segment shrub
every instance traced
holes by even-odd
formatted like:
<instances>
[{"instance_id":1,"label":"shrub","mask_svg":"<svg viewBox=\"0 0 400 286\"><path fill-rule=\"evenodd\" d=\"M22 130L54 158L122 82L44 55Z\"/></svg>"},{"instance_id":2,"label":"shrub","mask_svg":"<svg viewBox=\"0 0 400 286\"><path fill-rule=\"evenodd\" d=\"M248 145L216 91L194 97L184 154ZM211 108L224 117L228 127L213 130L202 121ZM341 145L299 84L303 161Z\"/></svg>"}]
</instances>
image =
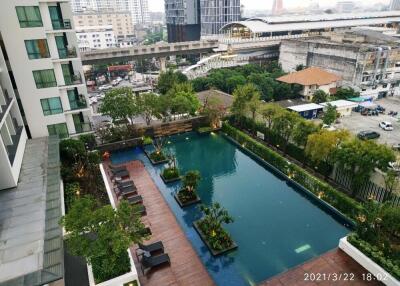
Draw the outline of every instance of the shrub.
<instances>
[{"instance_id":1,"label":"shrub","mask_svg":"<svg viewBox=\"0 0 400 286\"><path fill-rule=\"evenodd\" d=\"M166 168L164 169L162 174L164 178L164 179L168 180L178 178L179 176L179 169L175 167L170 167L172 168Z\"/></svg>"},{"instance_id":2,"label":"shrub","mask_svg":"<svg viewBox=\"0 0 400 286\"><path fill-rule=\"evenodd\" d=\"M92 268L94 277L96 284L105 281L109 280L124 274L130 271L130 260L127 251L123 251L119 254L116 254L112 259L108 256L102 257L97 257L92 259Z\"/></svg>"},{"instance_id":3,"label":"shrub","mask_svg":"<svg viewBox=\"0 0 400 286\"><path fill-rule=\"evenodd\" d=\"M397 279L400 279L400 259L394 260L384 256L383 252L377 247L372 245L365 241L359 238L357 234L352 235L348 236L348 241L354 246L375 262L378 264Z\"/></svg>"},{"instance_id":4,"label":"shrub","mask_svg":"<svg viewBox=\"0 0 400 286\"><path fill-rule=\"evenodd\" d=\"M243 132L233 127L229 123L224 122L223 127L223 131L244 147L260 157L301 185L349 217L354 220L362 209L362 206L356 201L344 194L336 190L326 183L319 180L300 167L289 162L283 157L263 144L260 143Z\"/></svg>"},{"instance_id":5,"label":"shrub","mask_svg":"<svg viewBox=\"0 0 400 286\"><path fill-rule=\"evenodd\" d=\"M80 184L77 182L73 182L66 184L64 190L64 198L66 210L67 214L69 210L74 202L80 194L81 192L80 188Z\"/></svg>"},{"instance_id":6,"label":"shrub","mask_svg":"<svg viewBox=\"0 0 400 286\"><path fill-rule=\"evenodd\" d=\"M153 139L151 137L145 136L143 138L143 145L148 145L153 143Z\"/></svg>"},{"instance_id":7,"label":"shrub","mask_svg":"<svg viewBox=\"0 0 400 286\"><path fill-rule=\"evenodd\" d=\"M149 155L152 161L153 160L154 162L158 162L166 160L167 158L163 152L160 152L156 151L154 152L153 152Z\"/></svg>"}]
</instances>

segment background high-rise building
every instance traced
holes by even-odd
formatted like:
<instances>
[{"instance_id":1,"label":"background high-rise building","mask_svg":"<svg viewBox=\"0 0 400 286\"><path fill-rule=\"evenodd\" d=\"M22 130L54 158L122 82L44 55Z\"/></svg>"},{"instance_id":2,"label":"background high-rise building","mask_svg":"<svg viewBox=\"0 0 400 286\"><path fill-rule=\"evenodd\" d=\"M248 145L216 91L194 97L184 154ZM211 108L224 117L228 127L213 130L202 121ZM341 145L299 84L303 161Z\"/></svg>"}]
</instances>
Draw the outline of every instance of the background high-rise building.
<instances>
[{"instance_id":1,"label":"background high-rise building","mask_svg":"<svg viewBox=\"0 0 400 286\"><path fill-rule=\"evenodd\" d=\"M283 0L274 0L273 3L272 11L272 15L280 15L283 11Z\"/></svg>"},{"instance_id":2,"label":"background high-rise building","mask_svg":"<svg viewBox=\"0 0 400 286\"><path fill-rule=\"evenodd\" d=\"M188 41L199 40L201 36L205 36L218 34L222 26L231 22L239 21L241 12L240 0L165 0L165 6L166 20L168 32L168 41L171 42Z\"/></svg>"},{"instance_id":3,"label":"background high-rise building","mask_svg":"<svg viewBox=\"0 0 400 286\"><path fill-rule=\"evenodd\" d=\"M352 1L339 1L341 2L337 2L336 7L337 12L340 13L351 13L355 7L355 3Z\"/></svg>"},{"instance_id":4,"label":"background high-rise building","mask_svg":"<svg viewBox=\"0 0 400 286\"><path fill-rule=\"evenodd\" d=\"M166 19L168 38L168 42L178 42L200 40L200 11L199 0L165 0L165 9Z\"/></svg>"},{"instance_id":5,"label":"background high-rise building","mask_svg":"<svg viewBox=\"0 0 400 286\"><path fill-rule=\"evenodd\" d=\"M240 20L241 10L240 0L200 0L200 12L201 34L202 36L209 35L218 34L221 27L228 23Z\"/></svg>"},{"instance_id":6,"label":"background high-rise building","mask_svg":"<svg viewBox=\"0 0 400 286\"><path fill-rule=\"evenodd\" d=\"M110 10L115 11L130 11L132 18L133 24L142 24L140 25L148 24L149 22L148 0L72 0L71 5L74 12L80 12L84 11L88 9L98 11Z\"/></svg>"},{"instance_id":7,"label":"background high-rise building","mask_svg":"<svg viewBox=\"0 0 400 286\"><path fill-rule=\"evenodd\" d=\"M390 5L390 10L400 10L400 0L391 0Z\"/></svg>"}]
</instances>

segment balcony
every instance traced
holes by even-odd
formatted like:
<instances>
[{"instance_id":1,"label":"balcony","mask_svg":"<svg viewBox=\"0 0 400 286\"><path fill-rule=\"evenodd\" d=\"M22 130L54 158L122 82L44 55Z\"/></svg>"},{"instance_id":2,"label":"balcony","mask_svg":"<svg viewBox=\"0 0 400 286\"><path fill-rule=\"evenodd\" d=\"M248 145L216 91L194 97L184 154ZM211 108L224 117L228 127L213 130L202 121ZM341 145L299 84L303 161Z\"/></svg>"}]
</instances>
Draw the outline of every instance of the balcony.
<instances>
[{"instance_id":1,"label":"balcony","mask_svg":"<svg viewBox=\"0 0 400 286\"><path fill-rule=\"evenodd\" d=\"M58 49L59 59L77 58L77 51L75 47L70 48L64 47L66 48Z\"/></svg>"},{"instance_id":2,"label":"balcony","mask_svg":"<svg viewBox=\"0 0 400 286\"><path fill-rule=\"evenodd\" d=\"M7 145L7 151L11 166L12 165L13 165L16 154L18 147L19 143L23 128L23 126L18 126L14 129L16 130L16 134L11 136L13 144L11 145Z\"/></svg>"},{"instance_id":3,"label":"balcony","mask_svg":"<svg viewBox=\"0 0 400 286\"><path fill-rule=\"evenodd\" d=\"M7 90L3 90L4 97L5 101L5 104L1 105L0 106L0 123L5 115L5 112L9 106L12 100L12 99L8 94Z\"/></svg>"},{"instance_id":4,"label":"balcony","mask_svg":"<svg viewBox=\"0 0 400 286\"><path fill-rule=\"evenodd\" d=\"M75 73L77 74L69 74L71 75L64 74L64 79L65 85L63 86L69 86L83 84L83 82L82 75L79 73Z\"/></svg>"},{"instance_id":5,"label":"balcony","mask_svg":"<svg viewBox=\"0 0 400 286\"><path fill-rule=\"evenodd\" d=\"M72 29L71 20L67 19L59 19L55 20L52 20L52 24L53 30L68 30Z\"/></svg>"},{"instance_id":6,"label":"balcony","mask_svg":"<svg viewBox=\"0 0 400 286\"><path fill-rule=\"evenodd\" d=\"M77 110L87 108L87 103L83 96L81 95L80 94L80 99L75 100L71 100L69 101L70 105L70 110Z\"/></svg>"},{"instance_id":7,"label":"balcony","mask_svg":"<svg viewBox=\"0 0 400 286\"><path fill-rule=\"evenodd\" d=\"M89 122L76 122L74 123L75 127L76 134L86 133L87 132L91 132L93 131L92 124Z\"/></svg>"}]
</instances>

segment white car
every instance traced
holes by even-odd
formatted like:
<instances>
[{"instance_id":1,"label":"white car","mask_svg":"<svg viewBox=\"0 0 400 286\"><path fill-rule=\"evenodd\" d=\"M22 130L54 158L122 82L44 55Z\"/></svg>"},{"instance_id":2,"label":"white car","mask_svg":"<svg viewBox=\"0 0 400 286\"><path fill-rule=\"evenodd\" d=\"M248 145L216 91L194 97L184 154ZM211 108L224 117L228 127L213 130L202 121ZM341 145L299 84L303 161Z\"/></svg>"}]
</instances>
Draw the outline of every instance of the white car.
<instances>
[{"instance_id":1,"label":"white car","mask_svg":"<svg viewBox=\"0 0 400 286\"><path fill-rule=\"evenodd\" d=\"M117 77L115 80L119 83L123 81L124 80L120 77Z\"/></svg>"},{"instance_id":2,"label":"white car","mask_svg":"<svg viewBox=\"0 0 400 286\"><path fill-rule=\"evenodd\" d=\"M106 84L107 85L103 85L99 87L99 90L104 91L102 90L107 90L112 89L112 85Z\"/></svg>"},{"instance_id":3,"label":"white car","mask_svg":"<svg viewBox=\"0 0 400 286\"><path fill-rule=\"evenodd\" d=\"M383 130L388 131L392 131L393 129L393 127L391 123L386 121L382 121L384 122L380 122L379 125Z\"/></svg>"},{"instance_id":4,"label":"white car","mask_svg":"<svg viewBox=\"0 0 400 286\"><path fill-rule=\"evenodd\" d=\"M328 131L336 131L336 128L333 126L325 124L323 124L322 129L324 129Z\"/></svg>"}]
</instances>

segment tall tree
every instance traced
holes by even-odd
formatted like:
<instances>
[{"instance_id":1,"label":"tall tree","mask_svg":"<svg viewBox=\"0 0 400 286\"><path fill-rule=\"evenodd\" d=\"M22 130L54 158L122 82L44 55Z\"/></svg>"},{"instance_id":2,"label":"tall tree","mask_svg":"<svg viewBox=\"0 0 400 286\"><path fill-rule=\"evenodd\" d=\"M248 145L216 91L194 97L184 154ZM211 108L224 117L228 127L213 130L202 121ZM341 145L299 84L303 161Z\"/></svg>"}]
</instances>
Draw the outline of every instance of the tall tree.
<instances>
[{"instance_id":1,"label":"tall tree","mask_svg":"<svg viewBox=\"0 0 400 286\"><path fill-rule=\"evenodd\" d=\"M271 129L272 127L273 121L276 116L280 113L284 112L286 110L285 109L276 104L270 103L262 105L262 106L260 110L260 113L263 118L266 122L266 125L268 129Z\"/></svg>"},{"instance_id":2,"label":"tall tree","mask_svg":"<svg viewBox=\"0 0 400 286\"><path fill-rule=\"evenodd\" d=\"M313 103L322 103L327 101L328 99L328 94L322 90L320 89L319 89L314 92L312 100Z\"/></svg>"},{"instance_id":3,"label":"tall tree","mask_svg":"<svg viewBox=\"0 0 400 286\"><path fill-rule=\"evenodd\" d=\"M233 94L234 100L231 108L231 112L238 117L242 117L247 115L247 112L251 112L252 118L254 119L257 110L261 104L260 99L260 94L258 89L252 84L245 84L247 85L240 86L236 88Z\"/></svg>"},{"instance_id":4,"label":"tall tree","mask_svg":"<svg viewBox=\"0 0 400 286\"><path fill-rule=\"evenodd\" d=\"M179 71L173 72L175 71L169 70L161 73L158 79L157 88L161 94L166 94L174 85L179 84L186 82L187 82L187 77Z\"/></svg>"},{"instance_id":5,"label":"tall tree","mask_svg":"<svg viewBox=\"0 0 400 286\"><path fill-rule=\"evenodd\" d=\"M328 103L326 107L326 109L323 116L323 123L327 125L331 125L332 124L336 121L338 114L335 106L334 106L329 103Z\"/></svg>"},{"instance_id":6,"label":"tall tree","mask_svg":"<svg viewBox=\"0 0 400 286\"><path fill-rule=\"evenodd\" d=\"M296 125L301 119L300 115L298 113L285 110L285 111L278 114L273 120L273 124L274 128L277 132L282 138L285 146L285 148L292 138L294 128Z\"/></svg>"},{"instance_id":7,"label":"tall tree","mask_svg":"<svg viewBox=\"0 0 400 286\"><path fill-rule=\"evenodd\" d=\"M334 96L337 99L346 99L344 100L355 97L359 97L360 95L360 93L355 91L353 88L349 87L340 87L342 88L338 88Z\"/></svg>"},{"instance_id":8,"label":"tall tree","mask_svg":"<svg viewBox=\"0 0 400 286\"><path fill-rule=\"evenodd\" d=\"M352 195L356 196L360 188L365 181L370 178L371 175L375 168L381 169L382 171L386 171L389 163L395 160L395 155L393 151L385 145L380 144L370 141L362 141L358 139L354 139L343 143L336 151L336 158L340 167L351 174L352 182Z\"/></svg>"},{"instance_id":9,"label":"tall tree","mask_svg":"<svg viewBox=\"0 0 400 286\"><path fill-rule=\"evenodd\" d=\"M128 117L131 121L132 125L134 117L138 115L140 111L137 105L131 88L126 87L119 88L113 89L105 94L105 96L98 110L104 115L110 116L115 123L119 121L125 121Z\"/></svg>"},{"instance_id":10,"label":"tall tree","mask_svg":"<svg viewBox=\"0 0 400 286\"><path fill-rule=\"evenodd\" d=\"M137 99L138 103L140 111L140 112L144 117L147 125L150 125L151 121L152 121L153 117L160 118L161 118L160 100L158 96L156 94L152 93L143 93L139 95L138 94Z\"/></svg>"},{"instance_id":11,"label":"tall tree","mask_svg":"<svg viewBox=\"0 0 400 286\"><path fill-rule=\"evenodd\" d=\"M314 133L318 131L320 127L316 125L313 121L307 120L301 118L295 126L292 137L293 141L299 146L302 147L306 146L308 138L309 135Z\"/></svg>"}]
</instances>

